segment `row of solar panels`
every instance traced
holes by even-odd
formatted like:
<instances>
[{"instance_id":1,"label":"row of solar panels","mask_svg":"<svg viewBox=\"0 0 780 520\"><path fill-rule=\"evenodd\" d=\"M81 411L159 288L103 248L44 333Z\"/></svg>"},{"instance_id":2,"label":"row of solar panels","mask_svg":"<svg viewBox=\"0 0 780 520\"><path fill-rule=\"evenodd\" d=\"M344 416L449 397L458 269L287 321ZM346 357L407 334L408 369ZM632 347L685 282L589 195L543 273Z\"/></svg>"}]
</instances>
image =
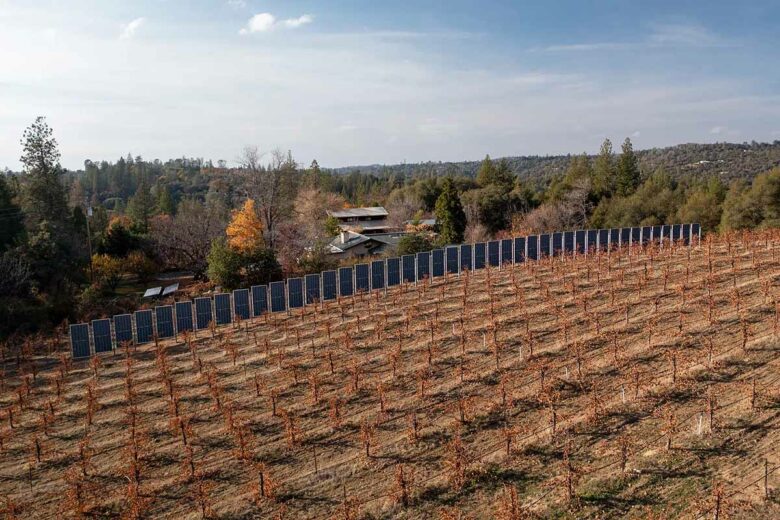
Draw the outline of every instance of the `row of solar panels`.
<instances>
[{"instance_id":1,"label":"row of solar panels","mask_svg":"<svg viewBox=\"0 0 780 520\"><path fill-rule=\"evenodd\" d=\"M291 279L215 295L155 308L93 321L89 324L76 324L69 326L73 358L83 358L98 353L111 351L126 341L141 344L152 341L155 336L162 339L173 337L179 332L207 329L213 321L217 325L230 324L237 316L244 320L270 312L281 312L362 292L378 290L468 270L483 269L486 265L498 267L507 263L516 263L569 253L586 254L590 251L610 249L651 242L682 241L687 244L700 238L701 230L699 224L674 225L561 232L447 247L436 250L371 262Z\"/></svg>"}]
</instances>

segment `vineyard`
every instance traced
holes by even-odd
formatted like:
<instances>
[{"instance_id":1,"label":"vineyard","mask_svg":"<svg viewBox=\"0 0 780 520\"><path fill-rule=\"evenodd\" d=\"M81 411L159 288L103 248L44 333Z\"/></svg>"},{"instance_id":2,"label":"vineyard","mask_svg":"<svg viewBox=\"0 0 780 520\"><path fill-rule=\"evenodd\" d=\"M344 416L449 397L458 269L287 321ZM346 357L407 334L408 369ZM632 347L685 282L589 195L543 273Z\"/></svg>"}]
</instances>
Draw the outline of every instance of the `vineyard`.
<instances>
[{"instance_id":1,"label":"vineyard","mask_svg":"<svg viewBox=\"0 0 780 520\"><path fill-rule=\"evenodd\" d=\"M699 246L639 246L585 256L572 255L478 271L354 297L204 330L78 362L32 341L4 350L0 381L0 509L7 518L165 517L186 518L500 518L768 518L780 516L780 433L780 341L780 232L768 231L707 237Z\"/></svg>"}]
</instances>

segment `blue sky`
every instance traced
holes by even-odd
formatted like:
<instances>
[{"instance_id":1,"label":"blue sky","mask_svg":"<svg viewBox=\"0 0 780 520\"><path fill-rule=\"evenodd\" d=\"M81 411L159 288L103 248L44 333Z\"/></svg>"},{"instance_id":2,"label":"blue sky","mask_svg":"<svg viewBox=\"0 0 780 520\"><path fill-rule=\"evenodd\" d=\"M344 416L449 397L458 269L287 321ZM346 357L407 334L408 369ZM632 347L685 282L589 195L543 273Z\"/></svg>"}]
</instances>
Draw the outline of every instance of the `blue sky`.
<instances>
[{"instance_id":1,"label":"blue sky","mask_svg":"<svg viewBox=\"0 0 780 520\"><path fill-rule=\"evenodd\" d=\"M617 142L629 135L638 149L689 142L780 140L780 2L658 1L431 2L202 0L196 1L162 0L0 0L0 167L19 168L20 133L38 115L46 115L59 140L65 167L78 168L86 158L113 160L129 152L149 159L191 156L234 161L244 146L253 145L263 150L288 149L305 165L315 158L324 166L471 159L490 156L595 152L605 136Z\"/></svg>"}]
</instances>

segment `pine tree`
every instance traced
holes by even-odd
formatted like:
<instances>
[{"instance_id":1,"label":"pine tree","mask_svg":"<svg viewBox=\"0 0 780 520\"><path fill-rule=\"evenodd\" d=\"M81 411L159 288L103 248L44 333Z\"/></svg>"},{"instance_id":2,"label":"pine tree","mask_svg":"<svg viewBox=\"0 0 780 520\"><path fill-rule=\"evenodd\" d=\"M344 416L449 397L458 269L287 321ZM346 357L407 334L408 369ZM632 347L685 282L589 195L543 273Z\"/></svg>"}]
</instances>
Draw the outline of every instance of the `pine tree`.
<instances>
[{"instance_id":1,"label":"pine tree","mask_svg":"<svg viewBox=\"0 0 780 520\"><path fill-rule=\"evenodd\" d=\"M142 233L148 232L149 221L153 214L156 204L145 181L142 179L134 196L129 199L127 207L127 214L132 220L134 229Z\"/></svg>"},{"instance_id":2,"label":"pine tree","mask_svg":"<svg viewBox=\"0 0 780 520\"><path fill-rule=\"evenodd\" d=\"M435 205L435 213L437 220L437 224L439 228L440 240L443 244L457 244L464 241L464 235L467 223L466 216L461 203L458 192L450 178L446 178L442 185L442 192L438 198Z\"/></svg>"},{"instance_id":3,"label":"pine tree","mask_svg":"<svg viewBox=\"0 0 780 520\"><path fill-rule=\"evenodd\" d=\"M158 193L157 208L160 213L170 215L175 215L175 205L169 189L168 187L160 184L158 184Z\"/></svg>"},{"instance_id":4,"label":"pine tree","mask_svg":"<svg viewBox=\"0 0 780 520\"><path fill-rule=\"evenodd\" d=\"M638 160L634 152L630 138L627 137L622 146L622 153L618 161L617 168L616 190L619 195L627 196L633 193L638 187L640 183L640 173L638 165Z\"/></svg>"},{"instance_id":5,"label":"pine tree","mask_svg":"<svg viewBox=\"0 0 780 520\"><path fill-rule=\"evenodd\" d=\"M508 191L512 189L514 185L515 178L510 170L509 165L505 159L501 159L496 166L487 154L481 165L477 177L477 183L483 187L494 185L498 186Z\"/></svg>"},{"instance_id":6,"label":"pine tree","mask_svg":"<svg viewBox=\"0 0 780 520\"><path fill-rule=\"evenodd\" d=\"M612 142L606 138L601 146L600 152L595 161L593 175L593 188L596 195L600 197L607 197L612 195L615 190L615 171L614 156L612 148Z\"/></svg>"},{"instance_id":7,"label":"pine tree","mask_svg":"<svg viewBox=\"0 0 780 520\"><path fill-rule=\"evenodd\" d=\"M20 160L27 175L24 197L24 208L29 228L37 228L42 221L48 221L58 225L67 223L70 213L67 203L67 195L66 190L60 179L62 171L59 163L60 155L52 130L48 125L43 117L38 117L32 125L24 131L22 140L23 154Z\"/></svg>"}]
</instances>

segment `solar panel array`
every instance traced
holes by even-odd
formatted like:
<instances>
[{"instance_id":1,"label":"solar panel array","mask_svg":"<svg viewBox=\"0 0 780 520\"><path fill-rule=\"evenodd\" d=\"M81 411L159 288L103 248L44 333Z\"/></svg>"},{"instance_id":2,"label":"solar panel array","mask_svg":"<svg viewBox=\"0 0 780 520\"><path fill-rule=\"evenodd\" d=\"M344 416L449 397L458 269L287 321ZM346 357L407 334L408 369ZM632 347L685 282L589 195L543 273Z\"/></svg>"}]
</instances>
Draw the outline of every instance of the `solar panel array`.
<instances>
[{"instance_id":1,"label":"solar panel array","mask_svg":"<svg viewBox=\"0 0 780 520\"><path fill-rule=\"evenodd\" d=\"M70 339L73 358L84 358L96 353L109 352L126 342L144 343L160 338L174 337L181 332L208 328L214 322L217 326L232 323L235 315L247 319L260 316L270 311L275 313L365 292L421 281L463 271L540 259L553 255L601 251L653 242L665 247L672 241L688 244L699 242L701 235L700 223L559 232L453 246L426 252L390 258L305 276L215 295L158 307L93 321L89 324L74 324L70 326Z\"/></svg>"}]
</instances>

